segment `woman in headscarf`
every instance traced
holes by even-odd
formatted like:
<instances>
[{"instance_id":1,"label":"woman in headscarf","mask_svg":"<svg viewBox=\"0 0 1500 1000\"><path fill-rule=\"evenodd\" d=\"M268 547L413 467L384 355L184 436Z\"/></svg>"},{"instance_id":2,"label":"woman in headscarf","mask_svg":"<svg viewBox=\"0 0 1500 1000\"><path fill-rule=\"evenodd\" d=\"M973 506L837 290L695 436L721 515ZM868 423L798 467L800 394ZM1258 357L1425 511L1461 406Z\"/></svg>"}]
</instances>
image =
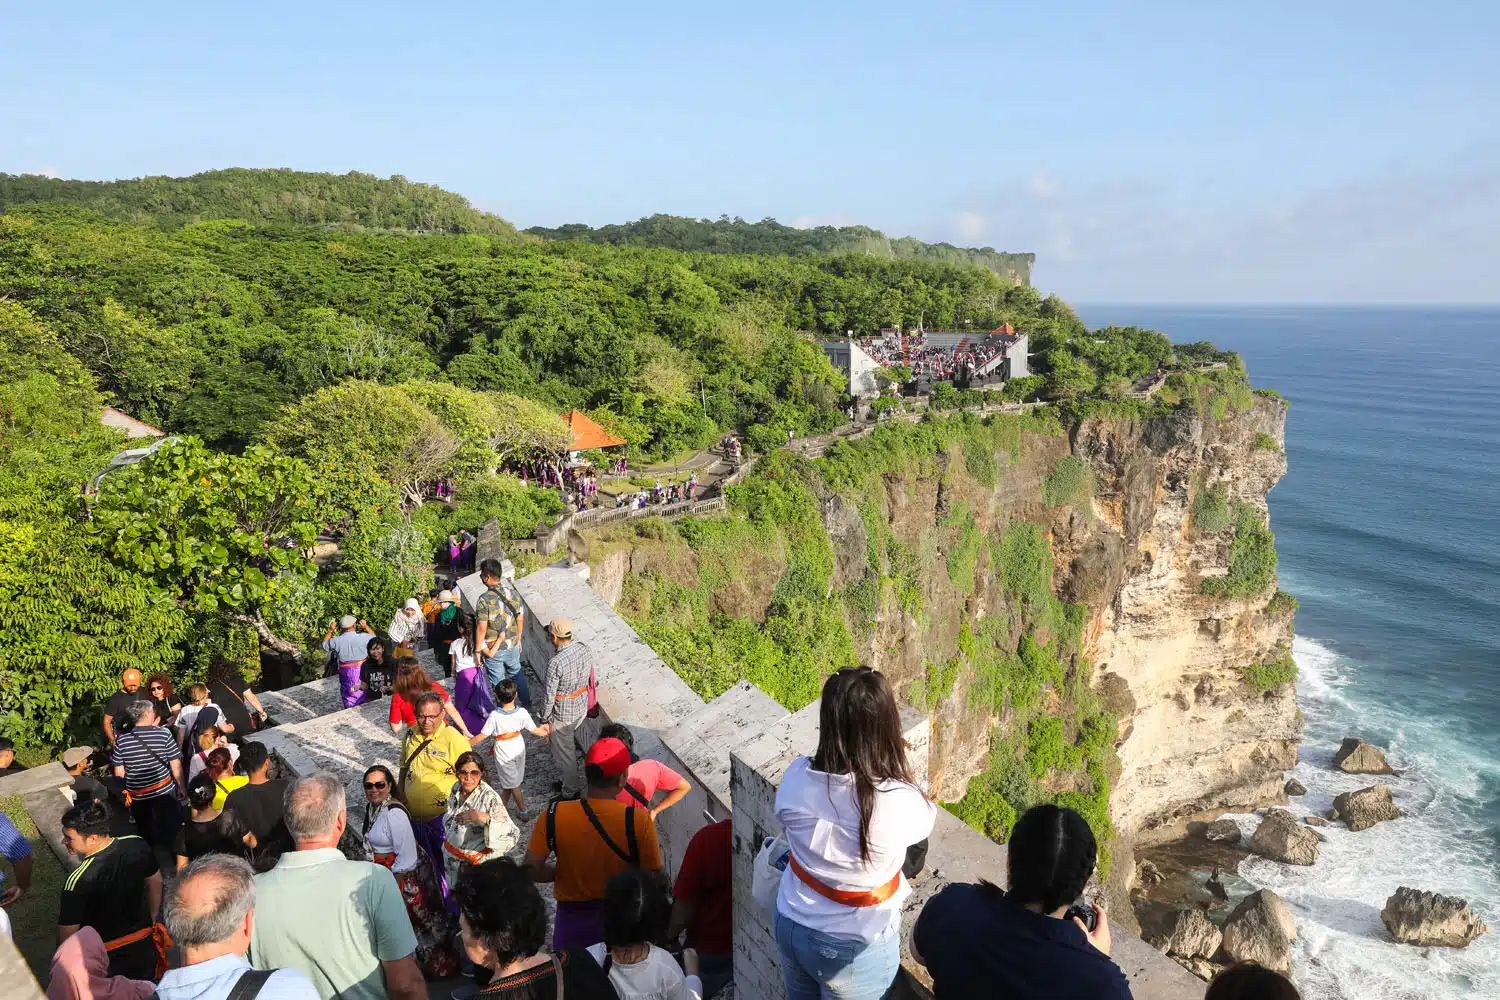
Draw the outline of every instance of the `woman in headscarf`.
<instances>
[{"instance_id":1,"label":"woman in headscarf","mask_svg":"<svg viewBox=\"0 0 1500 1000\"><path fill-rule=\"evenodd\" d=\"M46 992L47 1000L142 1000L155 994L155 984L149 981L107 976L109 957L101 937L93 927L85 925L61 943L53 956L50 980Z\"/></svg>"},{"instance_id":2,"label":"woman in headscarf","mask_svg":"<svg viewBox=\"0 0 1500 1000\"><path fill-rule=\"evenodd\" d=\"M453 701L470 732L478 733L490 714L495 708L481 660L474 654L476 618L465 614L460 620L459 633L450 646L455 676Z\"/></svg>"},{"instance_id":3,"label":"woman in headscarf","mask_svg":"<svg viewBox=\"0 0 1500 1000\"><path fill-rule=\"evenodd\" d=\"M363 779L366 806L361 830L370 846L374 861L390 869L400 889L417 942L416 957L426 979L440 979L455 975L458 970L458 958L452 942L457 927L445 907L431 859L417 844L410 816L396 794L396 780L390 769L380 764L367 769Z\"/></svg>"},{"instance_id":4,"label":"woman in headscarf","mask_svg":"<svg viewBox=\"0 0 1500 1000\"><path fill-rule=\"evenodd\" d=\"M437 665L443 669L445 676L452 677L453 671L449 644L459 637L462 618L460 597L449 590L443 590L438 593L436 609L429 621L428 638Z\"/></svg>"},{"instance_id":5,"label":"woman in headscarf","mask_svg":"<svg viewBox=\"0 0 1500 1000\"><path fill-rule=\"evenodd\" d=\"M519 833L498 793L486 783L480 756L472 750L458 756L455 766L457 781L450 793L444 820L444 862L449 885L456 885L460 874L467 867L507 855L519 841Z\"/></svg>"}]
</instances>

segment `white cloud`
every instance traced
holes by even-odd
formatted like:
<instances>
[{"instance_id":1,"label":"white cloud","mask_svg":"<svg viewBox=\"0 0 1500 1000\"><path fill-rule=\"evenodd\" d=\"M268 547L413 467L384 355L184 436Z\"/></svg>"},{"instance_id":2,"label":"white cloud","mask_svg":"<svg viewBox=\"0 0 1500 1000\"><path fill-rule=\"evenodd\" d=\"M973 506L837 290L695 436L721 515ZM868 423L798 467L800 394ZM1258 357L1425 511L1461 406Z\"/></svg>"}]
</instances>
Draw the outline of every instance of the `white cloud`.
<instances>
[{"instance_id":1,"label":"white cloud","mask_svg":"<svg viewBox=\"0 0 1500 1000\"><path fill-rule=\"evenodd\" d=\"M1500 157L1491 150L1478 150L1428 170L1391 167L1356 180L1280 198L1234 200L1234 192L1215 191L1212 200L1195 192L1137 179L1088 184L1066 182L1043 170L959 200L936 236L972 240L966 219L984 219L986 240L1001 249L1037 251L1037 282L1044 288L1081 301L1235 302L1360 301L1500 302L1500 274L1489 263L1500 256Z\"/></svg>"},{"instance_id":2,"label":"white cloud","mask_svg":"<svg viewBox=\"0 0 1500 1000\"><path fill-rule=\"evenodd\" d=\"M56 168L49 166L44 166L30 172L47 178L56 179L60 176Z\"/></svg>"}]
</instances>

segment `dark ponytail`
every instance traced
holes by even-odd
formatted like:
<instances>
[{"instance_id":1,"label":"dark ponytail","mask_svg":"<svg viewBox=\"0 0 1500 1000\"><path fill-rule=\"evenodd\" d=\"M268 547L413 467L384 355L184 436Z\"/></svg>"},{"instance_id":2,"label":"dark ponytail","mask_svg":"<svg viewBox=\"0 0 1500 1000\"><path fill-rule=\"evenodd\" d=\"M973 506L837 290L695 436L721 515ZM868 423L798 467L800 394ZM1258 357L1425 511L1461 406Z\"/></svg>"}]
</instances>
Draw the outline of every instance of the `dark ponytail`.
<instances>
[{"instance_id":1,"label":"dark ponytail","mask_svg":"<svg viewBox=\"0 0 1500 1000\"><path fill-rule=\"evenodd\" d=\"M860 860L869 861L869 830L877 784L892 779L914 784L906 758L899 712L892 690L883 675L867 667L840 669L825 682L820 709L819 744L811 766L828 774L853 775L859 816Z\"/></svg>"},{"instance_id":2,"label":"dark ponytail","mask_svg":"<svg viewBox=\"0 0 1500 1000\"><path fill-rule=\"evenodd\" d=\"M1078 898L1094 871L1097 858L1097 845L1093 834L1086 821L1074 810L1049 804L1036 806L1026 811L1016 823L1008 842L1009 897L1021 905L1038 904L1044 914L1073 903Z\"/></svg>"}]
</instances>

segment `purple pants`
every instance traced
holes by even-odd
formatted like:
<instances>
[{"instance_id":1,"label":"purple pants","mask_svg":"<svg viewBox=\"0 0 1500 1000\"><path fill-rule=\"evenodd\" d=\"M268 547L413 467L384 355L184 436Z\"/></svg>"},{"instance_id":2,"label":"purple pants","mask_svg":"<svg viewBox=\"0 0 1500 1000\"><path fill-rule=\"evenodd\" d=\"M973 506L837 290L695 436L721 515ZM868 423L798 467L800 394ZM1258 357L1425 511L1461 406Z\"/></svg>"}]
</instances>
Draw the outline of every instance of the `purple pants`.
<instances>
[{"instance_id":1,"label":"purple pants","mask_svg":"<svg viewBox=\"0 0 1500 1000\"><path fill-rule=\"evenodd\" d=\"M571 947L586 948L604 940L603 911L603 901L559 901L556 905L556 913L551 950L556 953Z\"/></svg>"},{"instance_id":2,"label":"purple pants","mask_svg":"<svg viewBox=\"0 0 1500 1000\"><path fill-rule=\"evenodd\" d=\"M348 708L358 706L370 700L368 692L362 689L353 690L361 684L361 664L355 664L351 666L340 665L339 670L341 694L343 707Z\"/></svg>"},{"instance_id":3,"label":"purple pants","mask_svg":"<svg viewBox=\"0 0 1500 1000\"><path fill-rule=\"evenodd\" d=\"M452 914L457 914L457 903L451 898L450 889L445 876L445 842L444 817L440 815L428 821L412 821L414 836L418 846L428 854L432 861L435 875L441 892L445 908Z\"/></svg>"}]
</instances>

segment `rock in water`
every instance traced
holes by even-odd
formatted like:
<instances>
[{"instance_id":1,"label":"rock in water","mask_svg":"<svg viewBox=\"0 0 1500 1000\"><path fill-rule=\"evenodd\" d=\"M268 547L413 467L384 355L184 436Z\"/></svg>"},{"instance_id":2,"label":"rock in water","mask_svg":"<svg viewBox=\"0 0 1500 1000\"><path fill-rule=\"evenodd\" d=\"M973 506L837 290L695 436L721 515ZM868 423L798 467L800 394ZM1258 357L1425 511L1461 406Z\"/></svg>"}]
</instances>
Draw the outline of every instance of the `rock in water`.
<instances>
[{"instance_id":1,"label":"rock in water","mask_svg":"<svg viewBox=\"0 0 1500 1000\"><path fill-rule=\"evenodd\" d=\"M1238 824L1229 819L1219 819L1208 824L1204 831L1204 836L1208 841L1227 843L1235 843L1241 840L1242 834Z\"/></svg>"},{"instance_id":2,"label":"rock in water","mask_svg":"<svg viewBox=\"0 0 1500 1000\"><path fill-rule=\"evenodd\" d=\"M1251 838L1250 848L1257 853L1280 862L1301 865L1312 865L1317 861L1321 844L1318 833L1299 823L1291 813L1282 809L1271 809Z\"/></svg>"},{"instance_id":3,"label":"rock in water","mask_svg":"<svg viewBox=\"0 0 1500 1000\"><path fill-rule=\"evenodd\" d=\"M1160 884L1165 878L1154 863L1148 860L1142 860L1137 868L1137 876L1139 884L1148 886Z\"/></svg>"},{"instance_id":4,"label":"rock in water","mask_svg":"<svg viewBox=\"0 0 1500 1000\"><path fill-rule=\"evenodd\" d=\"M1246 897L1226 920L1222 936L1224 951L1237 962L1252 962L1283 973L1290 973L1292 943L1296 937L1296 923L1288 907L1275 893L1268 890L1260 890Z\"/></svg>"},{"instance_id":5,"label":"rock in water","mask_svg":"<svg viewBox=\"0 0 1500 1000\"><path fill-rule=\"evenodd\" d=\"M1401 886L1387 901L1381 913L1382 921L1394 939L1399 942L1430 946L1463 947L1485 934L1489 929L1470 908L1464 900Z\"/></svg>"},{"instance_id":6,"label":"rock in water","mask_svg":"<svg viewBox=\"0 0 1500 1000\"><path fill-rule=\"evenodd\" d=\"M1284 787L1285 794L1289 796L1301 796L1306 794L1307 790L1305 786L1295 778L1291 778L1286 783Z\"/></svg>"},{"instance_id":7,"label":"rock in water","mask_svg":"<svg viewBox=\"0 0 1500 1000\"><path fill-rule=\"evenodd\" d=\"M1334 801L1334 809L1351 831L1363 831L1383 821L1399 818L1401 814L1400 809L1393 803L1391 787L1384 785L1375 785L1360 790L1339 794Z\"/></svg>"},{"instance_id":8,"label":"rock in water","mask_svg":"<svg viewBox=\"0 0 1500 1000\"><path fill-rule=\"evenodd\" d=\"M1345 737L1334 759L1335 766L1346 773L1365 774L1390 774L1394 773L1386 761L1383 751L1368 744L1356 737Z\"/></svg>"},{"instance_id":9,"label":"rock in water","mask_svg":"<svg viewBox=\"0 0 1500 1000\"><path fill-rule=\"evenodd\" d=\"M1222 870L1216 866L1205 884L1206 890L1219 901L1227 901L1228 897L1227 890L1222 881Z\"/></svg>"},{"instance_id":10,"label":"rock in water","mask_svg":"<svg viewBox=\"0 0 1500 1000\"><path fill-rule=\"evenodd\" d=\"M1222 932L1197 908L1178 910L1163 936L1150 942L1161 951L1187 958L1199 957L1208 958L1218 952L1222 939Z\"/></svg>"},{"instance_id":11,"label":"rock in water","mask_svg":"<svg viewBox=\"0 0 1500 1000\"><path fill-rule=\"evenodd\" d=\"M1314 815L1310 815L1304 818L1304 822L1309 826L1316 827L1326 826L1328 821L1322 817Z\"/></svg>"}]
</instances>

